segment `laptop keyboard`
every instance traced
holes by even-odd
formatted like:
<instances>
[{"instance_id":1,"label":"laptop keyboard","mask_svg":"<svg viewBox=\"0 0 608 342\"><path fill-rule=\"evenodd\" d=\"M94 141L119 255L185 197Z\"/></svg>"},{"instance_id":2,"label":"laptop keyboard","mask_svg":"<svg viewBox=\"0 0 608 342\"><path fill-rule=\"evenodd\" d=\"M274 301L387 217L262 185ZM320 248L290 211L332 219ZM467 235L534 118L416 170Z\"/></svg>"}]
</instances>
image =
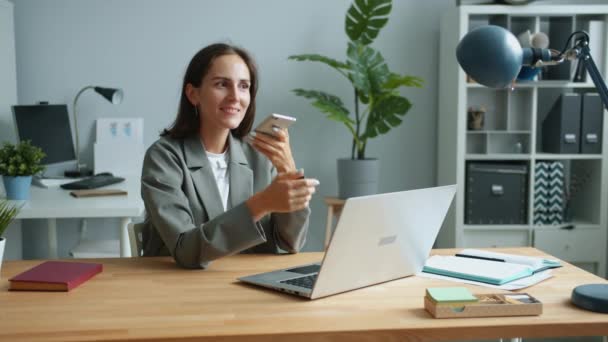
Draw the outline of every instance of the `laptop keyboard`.
<instances>
[{"instance_id":1,"label":"laptop keyboard","mask_svg":"<svg viewBox=\"0 0 608 342\"><path fill-rule=\"evenodd\" d=\"M280 282L282 283L309 289L312 289L314 284L317 277L317 274L311 274L311 275L300 277L282 281Z\"/></svg>"},{"instance_id":2,"label":"laptop keyboard","mask_svg":"<svg viewBox=\"0 0 608 342\"><path fill-rule=\"evenodd\" d=\"M313 265L302 266L285 270L286 271L295 273L304 274L318 273L320 270L320 265L318 264L311 264Z\"/></svg>"}]
</instances>

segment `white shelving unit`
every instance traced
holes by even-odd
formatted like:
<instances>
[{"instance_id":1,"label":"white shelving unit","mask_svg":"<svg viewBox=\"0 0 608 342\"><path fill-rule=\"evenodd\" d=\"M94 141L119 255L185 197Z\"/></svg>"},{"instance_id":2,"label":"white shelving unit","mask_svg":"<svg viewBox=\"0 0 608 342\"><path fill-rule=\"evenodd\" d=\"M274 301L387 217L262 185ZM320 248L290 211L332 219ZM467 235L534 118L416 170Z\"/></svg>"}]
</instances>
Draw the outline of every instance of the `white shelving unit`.
<instances>
[{"instance_id":1,"label":"white shelving unit","mask_svg":"<svg viewBox=\"0 0 608 342\"><path fill-rule=\"evenodd\" d=\"M604 116L602 154L558 154L544 153L541 148L542 123L553 103L563 93L597 93L592 82L571 82L574 65L561 66L561 74L548 68L535 80L517 83L513 89L491 89L468 81L467 76L457 63L455 53L457 44L467 32L478 26L490 24L504 27L516 35L526 30L549 33L550 47L562 50L567 38L559 39L558 34L587 28L590 21L604 21L604 27L601 39L607 41L608 5L560 5L532 4L525 6L486 5L466 5L456 7L442 19L441 28L438 165L438 184L458 184L456 198L437 241L438 247L482 247L533 246L600 275L606 276L607 247L608 173L607 116ZM471 162L511 162L527 165L527 220L522 224L466 224L465 209L466 198L467 164ZM558 161L564 165L566 185L577 175L584 174L585 180L578 191L569 198L571 221L558 225L533 225L534 169L538 161ZM467 108L482 105L486 108L483 130L467 130ZM595 61L604 76L606 75L608 43L601 48L603 58Z\"/></svg>"}]
</instances>

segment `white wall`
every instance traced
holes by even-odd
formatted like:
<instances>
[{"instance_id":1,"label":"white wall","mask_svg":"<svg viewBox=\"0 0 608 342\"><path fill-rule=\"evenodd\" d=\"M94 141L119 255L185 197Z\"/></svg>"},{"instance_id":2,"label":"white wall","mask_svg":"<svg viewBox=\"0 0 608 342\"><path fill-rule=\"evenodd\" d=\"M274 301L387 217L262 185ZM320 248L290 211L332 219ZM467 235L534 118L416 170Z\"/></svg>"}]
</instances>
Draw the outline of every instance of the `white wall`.
<instances>
[{"instance_id":1,"label":"white wall","mask_svg":"<svg viewBox=\"0 0 608 342\"><path fill-rule=\"evenodd\" d=\"M4 141L14 141L15 137L15 133L12 118L11 106L17 102L17 96L14 30L13 4L4 0L0 0L0 108L0 144ZM21 243L21 226L19 221L14 221L7 229L3 235L7 240L4 253L4 260L21 259L22 255L20 247ZM4 187L2 183L2 178L0 175L0 197L4 197Z\"/></svg>"},{"instance_id":2,"label":"white wall","mask_svg":"<svg viewBox=\"0 0 608 342\"><path fill-rule=\"evenodd\" d=\"M319 178L322 186L312 205L313 213L307 250L318 250L323 245L326 209L321 198L337 194L335 159L349 155L351 143L346 128L327 120L304 100L293 95L290 90L297 87L322 89L340 95L350 105L352 101L352 89L340 75L321 65L286 61L289 55L303 53L319 53L344 60L347 40L344 30L344 16L350 0L259 0L255 1L237 0L211 1L191 0L13 0L15 8L17 71L19 104L29 104L43 100L70 105L78 90L88 84L123 87L125 95L122 105L113 106L92 92L84 94L78 103L82 156L86 163L92 164L92 145L94 141L94 119L100 117L139 116L145 119L145 145L157 140L158 132L172 122L177 106L180 83L187 64L197 50L211 42L228 41L246 48L255 56L259 65L261 84L258 100L258 120L272 111L297 116L298 121L291 131L293 149L298 166L305 168L307 176ZM425 89L409 89L403 92L414 104L402 126L368 144L368 156L381 158L380 190L386 192L434 185L435 177L439 16L453 1L443 0L395 0L389 22L375 43L395 72L417 75L426 80ZM34 223L24 237L28 257L44 256L44 232ZM60 255L65 255L76 239L76 222L64 220L59 223ZM113 229L106 229L113 221L101 220L92 224L89 232L104 238L117 238Z\"/></svg>"},{"instance_id":3,"label":"white wall","mask_svg":"<svg viewBox=\"0 0 608 342\"><path fill-rule=\"evenodd\" d=\"M16 77L15 66L14 15L14 7L12 3L2 0L0 0L0 76L0 138L0 144L4 140L11 140L15 139L15 131L12 122L12 117L11 106L17 99ZM4 188L0 184L0 194Z\"/></svg>"}]
</instances>

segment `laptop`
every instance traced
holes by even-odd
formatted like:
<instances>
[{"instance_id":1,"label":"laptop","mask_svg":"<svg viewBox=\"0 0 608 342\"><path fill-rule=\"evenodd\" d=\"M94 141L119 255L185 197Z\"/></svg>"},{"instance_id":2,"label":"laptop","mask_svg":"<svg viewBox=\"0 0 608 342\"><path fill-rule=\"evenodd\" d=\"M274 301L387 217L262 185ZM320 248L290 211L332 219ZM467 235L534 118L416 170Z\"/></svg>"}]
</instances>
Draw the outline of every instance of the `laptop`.
<instances>
[{"instance_id":1,"label":"laptop","mask_svg":"<svg viewBox=\"0 0 608 342\"><path fill-rule=\"evenodd\" d=\"M304 265L238 278L240 281L312 299L316 299L413 275L421 271L429 255L456 191L456 185L445 186L351 198L347 199L327 250L321 262Z\"/></svg>"}]
</instances>

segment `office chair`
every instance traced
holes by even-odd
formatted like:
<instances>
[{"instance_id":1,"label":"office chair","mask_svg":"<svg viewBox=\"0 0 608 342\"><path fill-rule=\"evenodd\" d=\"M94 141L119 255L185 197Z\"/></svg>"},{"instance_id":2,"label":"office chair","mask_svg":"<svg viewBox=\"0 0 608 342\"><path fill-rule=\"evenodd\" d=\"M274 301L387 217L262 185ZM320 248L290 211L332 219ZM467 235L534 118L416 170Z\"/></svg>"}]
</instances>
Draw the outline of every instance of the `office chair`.
<instances>
[{"instance_id":1,"label":"office chair","mask_svg":"<svg viewBox=\"0 0 608 342\"><path fill-rule=\"evenodd\" d=\"M141 257L143 251L142 236L142 232L144 225L143 223L130 223L128 226L128 230L131 253L131 257Z\"/></svg>"},{"instance_id":2,"label":"office chair","mask_svg":"<svg viewBox=\"0 0 608 342\"><path fill-rule=\"evenodd\" d=\"M69 255L74 258L109 258L120 257L120 240L103 240L91 239L87 237L87 219L80 219L79 238L77 245L69 251Z\"/></svg>"}]
</instances>

